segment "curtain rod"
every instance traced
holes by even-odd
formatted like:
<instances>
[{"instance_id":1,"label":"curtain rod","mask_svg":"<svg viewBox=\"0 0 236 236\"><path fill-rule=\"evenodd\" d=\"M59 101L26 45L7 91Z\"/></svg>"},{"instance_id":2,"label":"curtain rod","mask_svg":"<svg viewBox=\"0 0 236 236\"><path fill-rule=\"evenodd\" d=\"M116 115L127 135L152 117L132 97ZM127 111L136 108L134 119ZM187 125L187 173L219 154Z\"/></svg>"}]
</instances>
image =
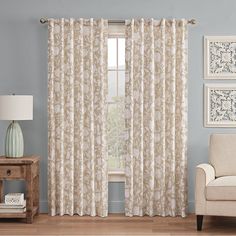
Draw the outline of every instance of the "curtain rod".
<instances>
[{"instance_id":1,"label":"curtain rod","mask_svg":"<svg viewBox=\"0 0 236 236\"><path fill-rule=\"evenodd\" d=\"M108 23L114 24L112 23L117 24L124 24L125 22L125 20L108 20ZM48 23L48 19L44 17L40 19L40 23L43 24ZM195 19L191 19L186 22L189 24L195 25L196 24L196 20Z\"/></svg>"}]
</instances>

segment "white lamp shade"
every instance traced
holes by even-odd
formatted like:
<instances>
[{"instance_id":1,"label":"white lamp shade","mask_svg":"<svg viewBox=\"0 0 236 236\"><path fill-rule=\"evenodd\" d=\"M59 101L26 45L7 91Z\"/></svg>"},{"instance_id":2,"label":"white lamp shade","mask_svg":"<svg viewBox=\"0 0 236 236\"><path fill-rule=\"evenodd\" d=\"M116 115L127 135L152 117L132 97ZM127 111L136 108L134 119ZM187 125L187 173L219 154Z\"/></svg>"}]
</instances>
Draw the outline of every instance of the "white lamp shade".
<instances>
[{"instance_id":1,"label":"white lamp shade","mask_svg":"<svg viewBox=\"0 0 236 236\"><path fill-rule=\"evenodd\" d=\"M0 120L33 120L33 96L31 95L1 95L0 98Z\"/></svg>"}]
</instances>

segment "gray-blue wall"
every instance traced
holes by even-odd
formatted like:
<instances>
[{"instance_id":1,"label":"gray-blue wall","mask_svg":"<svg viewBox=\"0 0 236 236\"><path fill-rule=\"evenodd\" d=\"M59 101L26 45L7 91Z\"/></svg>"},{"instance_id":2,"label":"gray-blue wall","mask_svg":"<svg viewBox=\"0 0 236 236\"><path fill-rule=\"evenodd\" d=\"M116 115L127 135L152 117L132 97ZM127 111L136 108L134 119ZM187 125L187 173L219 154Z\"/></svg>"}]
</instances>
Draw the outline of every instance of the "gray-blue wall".
<instances>
[{"instance_id":1,"label":"gray-blue wall","mask_svg":"<svg viewBox=\"0 0 236 236\"><path fill-rule=\"evenodd\" d=\"M32 94L34 98L34 120L21 122L25 140L25 154L35 153L41 156L40 198L42 211L47 210L47 26L39 24L39 20L42 16L55 17L72 17L124 19L143 17L163 18L193 18L197 19L197 26L189 26L189 127L188 150L188 172L189 200L190 210L193 210L194 202L194 186L195 166L199 163L207 161L207 149L209 134L213 132L235 132L235 129L216 129L203 127L203 49L202 45L203 35L236 35L236 0L230 0L225 1L217 0L98 0L0 0L0 94ZM112 211L121 210L124 196L122 184L109 184L109 206ZM0 121L0 153L3 153L4 137L8 122ZM6 191L22 189L22 184L14 183L7 186Z\"/></svg>"}]
</instances>

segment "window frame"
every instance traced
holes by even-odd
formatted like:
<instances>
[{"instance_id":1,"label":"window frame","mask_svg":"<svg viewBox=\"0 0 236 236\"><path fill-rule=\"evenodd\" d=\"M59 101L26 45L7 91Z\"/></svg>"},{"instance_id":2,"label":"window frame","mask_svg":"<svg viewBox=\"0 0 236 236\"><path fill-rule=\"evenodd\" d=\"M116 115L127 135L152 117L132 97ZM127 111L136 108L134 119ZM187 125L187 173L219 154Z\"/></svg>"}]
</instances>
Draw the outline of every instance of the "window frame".
<instances>
[{"instance_id":1,"label":"window frame","mask_svg":"<svg viewBox=\"0 0 236 236\"><path fill-rule=\"evenodd\" d=\"M125 38L125 26L124 24L120 24L114 23L116 24L109 24L108 27L108 38ZM108 181L111 182L125 182L125 170L108 170ZM124 70L112 70L108 69L107 72L112 71L116 71L118 75L118 72L119 74L119 71L125 71L125 68ZM117 64L117 69L118 67L118 52L117 54L116 62ZM117 74L116 76L117 80L119 79ZM108 102L109 105L109 103L111 104L113 102ZM118 84L118 81L116 83ZM118 89L118 87L117 85L117 89ZM117 46L118 48L118 43Z\"/></svg>"}]
</instances>

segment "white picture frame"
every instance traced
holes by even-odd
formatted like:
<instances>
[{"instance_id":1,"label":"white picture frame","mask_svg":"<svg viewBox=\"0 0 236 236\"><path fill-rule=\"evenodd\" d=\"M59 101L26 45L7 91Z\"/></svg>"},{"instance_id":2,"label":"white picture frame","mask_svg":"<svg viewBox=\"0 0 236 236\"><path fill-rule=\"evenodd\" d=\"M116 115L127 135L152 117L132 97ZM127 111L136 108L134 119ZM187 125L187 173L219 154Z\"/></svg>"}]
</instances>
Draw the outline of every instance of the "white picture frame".
<instances>
[{"instance_id":1,"label":"white picture frame","mask_svg":"<svg viewBox=\"0 0 236 236\"><path fill-rule=\"evenodd\" d=\"M212 84L205 84L204 87L204 126L207 127L235 127L236 129L236 83L234 84L214 84L210 83Z\"/></svg>"},{"instance_id":2,"label":"white picture frame","mask_svg":"<svg viewBox=\"0 0 236 236\"><path fill-rule=\"evenodd\" d=\"M236 36L204 36L204 79L236 79Z\"/></svg>"}]
</instances>

